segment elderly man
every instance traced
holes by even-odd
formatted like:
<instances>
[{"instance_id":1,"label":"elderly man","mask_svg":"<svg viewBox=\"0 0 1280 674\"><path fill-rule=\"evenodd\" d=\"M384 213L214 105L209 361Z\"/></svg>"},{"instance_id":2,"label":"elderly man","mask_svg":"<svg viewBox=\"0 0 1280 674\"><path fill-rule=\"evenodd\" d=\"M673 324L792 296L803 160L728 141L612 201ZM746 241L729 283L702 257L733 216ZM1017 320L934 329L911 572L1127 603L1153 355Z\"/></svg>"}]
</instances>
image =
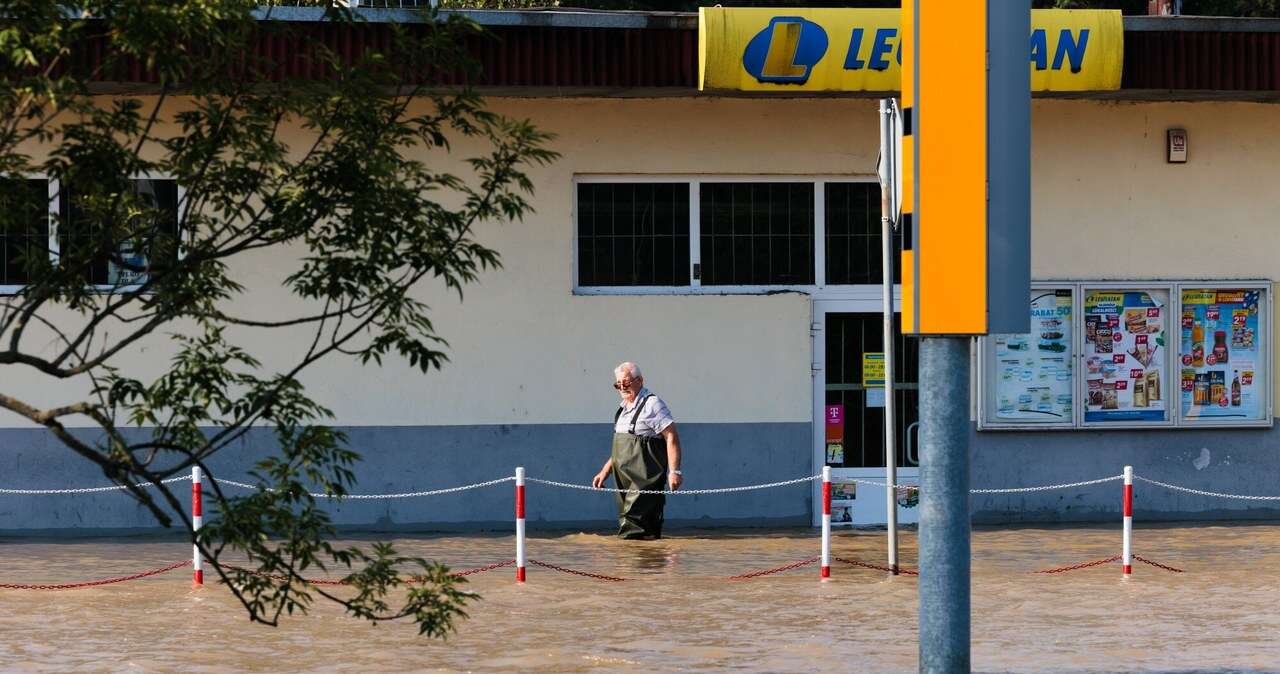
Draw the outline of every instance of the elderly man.
<instances>
[{"instance_id":1,"label":"elderly man","mask_svg":"<svg viewBox=\"0 0 1280 674\"><path fill-rule=\"evenodd\" d=\"M683 481L680 469L681 450L675 422L666 404L644 386L644 379L637 364L625 361L614 370L614 388L620 392L621 402L615 416L611 455L592 482L593 486L602 487L612 471L618 490L677 490ZM626 539L661 538L665 497L661 494L642 494L620 491L616 494L619 513L619 537Z\"/></svg>"}]
</instances>

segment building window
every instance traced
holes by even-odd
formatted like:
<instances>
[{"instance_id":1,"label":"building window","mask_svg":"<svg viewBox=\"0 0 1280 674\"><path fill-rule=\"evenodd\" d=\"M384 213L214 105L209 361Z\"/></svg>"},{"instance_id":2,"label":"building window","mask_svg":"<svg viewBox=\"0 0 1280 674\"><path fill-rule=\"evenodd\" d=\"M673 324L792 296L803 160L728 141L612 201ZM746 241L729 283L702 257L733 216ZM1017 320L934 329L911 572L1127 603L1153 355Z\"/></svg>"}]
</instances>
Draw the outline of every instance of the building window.
<instances>
[{"instance_id":1,"label":"building window","mask_svg":"<svg viewBox=\"0 0 1280 674\"><path fill-rule=\"evenodd\" d=\"M829 182L824 185L825 219L826 281L828 285L859 284L881 284L883 273L881 209L879 184L870 182ZM901 277L899 265L894 265L894 282L899 284ZM901 235L895 237L895 251L901 251Z\"/></svg>"},{"instance_id":2,"label":"building window","mask_svg":"<svg viewBox=\"0 0 1280 674\"><path fill-rule=\"evenodd\" d=\"M689 216L690 186L686 183L582 183L577 186L577 207L578 285L583 286L688 286L690 282L690 249Z\"/></svg>"},{"instance_id":3,"label":"building window","mask_svg":"<svg viewBox=\"0 0 1280 674\"><path fill-rule=\"evenodd\" d=\"M59 252L75 251L78 259L90 259L84 273L86 284L107 287L120 287L146 283L149 268L177 260L179 246L178 187L176 181L167 179L133 179L131 183L138 200L125 216L126 221L108 227L101 224L102 217L94 217L94 225L86 224L85 212L90 209L119 207L111 204L87 204L78 199L73 188L61 190L59 198L62 217L58 237Z\"/></svg>"},{"instance_id":4,"label":"building window","mask_svg":"<svg viewBox=\"0 0 1280 674\"><path fill-rule=\"evenodd\" d=\"M812 285L814 281L814 185L810 183L702 183L700 193L702 285Z\"/></svg>"},{"instance_id":5,"label":"building window","mask_svg":"<svg viewBox=\"0 0 1280 674\"><path fill-rule=\"evenodd\" d=\"M21 286L30 282L32 268L49 258L49 198L48 181L44 179L5 178L0 180L0 286Z\"/></svg>"},{"instance_id":6,"label":"building window","mask_svg":"<svg viewBox=\"0 0 1280 674\"><path fill-rule=\"evenodd\" d=\"M883 276L878 182L853 178L745 177L662 177L648 178L579 176L575 180L575 294L684 294L767 293L782 289L810 292L837 286L880 285ZM899 251L902 237L895 237Z\"/></svg>"}]
</instances>

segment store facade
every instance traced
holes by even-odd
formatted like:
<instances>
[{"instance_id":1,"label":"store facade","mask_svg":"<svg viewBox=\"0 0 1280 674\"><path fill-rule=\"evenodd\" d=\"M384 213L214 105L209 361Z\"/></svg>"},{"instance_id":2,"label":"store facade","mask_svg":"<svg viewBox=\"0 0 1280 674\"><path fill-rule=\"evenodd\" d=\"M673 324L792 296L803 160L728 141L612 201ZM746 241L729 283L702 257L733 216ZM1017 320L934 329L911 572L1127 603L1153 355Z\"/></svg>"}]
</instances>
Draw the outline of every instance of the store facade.
<instances>
[{"instance_id":1,"label":"store facade","mask_svg":"<svg viewBox=\"0 0 1280 674\"><path fill-rule=\"evenodd\" d=\"M746 97L664 86L660 78L626 96L528 85L529 98L494 88L490 107L554 133L559 162L533 171L535 214L524 222L487 227L480 237L502 254L504 268L485 274L460 302L440 288L423 289L451 356L444 370L419 377L391 361L376 369L338 360L320 365L305 381L365 458L357 471L359 493L411 491L493 480L523 465L531 476L585 484L606 455L616 395L609 385L615 363L638 361L650 387L667 401L679 422L689 487L733 486L810 476L830 464L839 477L884 478L882 395L875 390L875 354L882 352L877 100L865 95ZM1198 93L1196 102L1144 90L1142 95L1036 99L1033 104L1033 288L1027 289L1034 334L978 340L974 349L972 469L974 487L1028 486L1115 476L1126 463L1153 479L1218 491L1269 495L1280 480L1280 439L1273 427L1272 279L1280 275L1274 185L1280 176L1280 108L1232 93ZM507 486L428 499L349 503L335 507L335 520L346 527L383 529L469 529L507 526L512 508ZM793 525L813 522L815 491L801 485L736 495L672 497L666 515L676 525ZM44 433L0 416L0 487L95 486L103 478ZM74 501L8 497L0 502L0 531L148 528L149 516L115 494ZM1119 488L1104 485L1076 491L973 497L978 522L1107 521L1119 515ZM599 527L612 518L612 499L598 494L531 486L527 514L532 527ZM899 339L895 382L899 475L908 486L919 476L914 449L917 380L912 339ZM1139 517L1173 519L1256 518L1278 513L1241 502L1237 507L1139 487ZM267 313L293 301L279 286L282 265L266 257L244 260L245 313ZM862 485L841 490L850 523L883 522L884 493ZM212 467L233 480L270 447L268 433L256 433ZM290 340L245 334L246 343L267 367L288 361ZM123 356L119 366L150 372L172 347L160 338ZM41 402L64 399L67 393L21 370L4 373L5 383L31 390ZM1186 131L1187 162L1169 163L1169 129ZM914 494L901 491L902 522L914 521ZM680 18L637 32L687 30L688 17ZM826 423L837 405L840 424Z\"/></svg>"}]
</instances>

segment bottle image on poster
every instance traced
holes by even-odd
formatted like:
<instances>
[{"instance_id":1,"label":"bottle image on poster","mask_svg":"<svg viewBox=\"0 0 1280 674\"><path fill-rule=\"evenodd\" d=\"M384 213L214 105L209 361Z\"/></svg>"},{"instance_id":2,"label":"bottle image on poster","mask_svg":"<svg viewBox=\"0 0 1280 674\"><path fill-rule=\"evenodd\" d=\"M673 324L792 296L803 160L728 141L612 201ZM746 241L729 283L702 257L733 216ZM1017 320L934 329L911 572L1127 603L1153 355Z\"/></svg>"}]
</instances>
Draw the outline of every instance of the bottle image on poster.
<instances>
[{"instance_id":1,"label":"bottle image on poster","mask_svg":"<svg viewBox=\"0 0 1280 674\"><path fill-rule=\"evenodd\" d=\"M1168 379L1165 371L1169 298L1168 291L1093 290L1086 293L1084 300L1085 342L1083 346L1085 389L1085 422L1164 421L1167 414L1164 383Z\"/></svg>"},{"instance_id":2,"label":"bottle image on poster","mask_svg":"<svg viewBox=\"0 0 1280 674\"><path fill-rule=\"evenodd\" d=\"M1071 421L1073 417L1072 338L1072 291L1068 289L1035 289L1030 293L1031 333L995 336L996 394L994 419L1002 421L1058 423Z\"/></svg>"},{"instance_id":3,"label":"bottle image on poster","mask_svg":"<svg viewBox=\"0 0 1280 674\"><path fill-rule=\"evenodd\" d=\"M1181 415L1187 419L1264 419L1262 388L1267 385L1262 374L1261 338L1259 306L1262 291L1255 289L1182 289L1180 371Z\"/></svg>"}]
</instances>

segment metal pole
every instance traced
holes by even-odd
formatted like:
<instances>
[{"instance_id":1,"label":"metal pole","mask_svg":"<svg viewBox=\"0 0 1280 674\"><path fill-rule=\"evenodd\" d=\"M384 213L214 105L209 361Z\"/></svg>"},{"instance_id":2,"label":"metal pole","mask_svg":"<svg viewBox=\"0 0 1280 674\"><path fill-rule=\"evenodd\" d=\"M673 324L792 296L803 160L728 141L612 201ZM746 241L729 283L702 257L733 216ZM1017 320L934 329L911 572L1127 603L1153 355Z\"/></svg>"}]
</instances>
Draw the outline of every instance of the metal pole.
<instances>
[{"instance_id":1,"label":"metal pole","mask_svg":"<svg viewBox=\"0 0 1280 674\"><path fill-rule=\"evenodd\" d=\"M193 466L191 475L192 487L191 506L193 535L197 537L202 525L202 472L200 466ZM199 587L203 586L203 578L202 557L198 545L193 543L193 587Z\"/></svg>"},{"instance_id":2,"label":"metal pole","mask_svg":"<svg viewBox=\"0 0 1280 674\"><path fill-rule=\"evenodd\" d=\"M898 169L895 162L894 133L896 111L891 99L880 99L881 157L888 171L882 169L882 174L889 177L888 181L881 180L881 204L882 256L883 278L882 282L884 361L886 375L884 385L885 405L884 409L886 481L887 553L888 565L893 575L898 575L898 555L896 481L896 425L894 387L894 347L893 262L894 257L893 220L896 216L895 189Z\"/></svg>"},{"instance_id":3,"label":"metal pole","mask_svg":"<svg viewBox=\"0 0 1280 674\"><path fill-rule=\"evenodd\" d=\"M821 562L820 578L825 580L830 577L830 548L831 526L831 466L824 466L822 474L823 509L821 537Z\"/></svg>"},{"instance_id":4,"label":"metal pole","mask_svg":"<svg viewBox=\"0 0 1280 674\"><path fill-rule=\"evenodd\" d=\"M970 535L969 512L969 337L925 337L920 340L920 463L921 469L919 543L919 668L921 672L968 672L970 668Z\"/></svg>"},{"instance_id":5,"label":"metal pole","mask_svg":"<svg viewBox=\"0 0 1280 674\"><path fill-rule=\"evenodd\" d=\"M1127 579L1132 573L1131 557L1132 527L1132 516L1133 480L1132 466L1125 466L1123 472L1123 513L1122 576Z\"/></svg>"},{"instance_id":6,"label":"metal pole","mask_svg":"<svg viewBox=\"0 0 1280 674\"><path fill-rule=\"evenodd\" d=\"M526 579L525 536L525 475L523 467L517 467L515 471L515 507L516 529L516 581L523 584Z\"/></svg>"}]
</instances>

